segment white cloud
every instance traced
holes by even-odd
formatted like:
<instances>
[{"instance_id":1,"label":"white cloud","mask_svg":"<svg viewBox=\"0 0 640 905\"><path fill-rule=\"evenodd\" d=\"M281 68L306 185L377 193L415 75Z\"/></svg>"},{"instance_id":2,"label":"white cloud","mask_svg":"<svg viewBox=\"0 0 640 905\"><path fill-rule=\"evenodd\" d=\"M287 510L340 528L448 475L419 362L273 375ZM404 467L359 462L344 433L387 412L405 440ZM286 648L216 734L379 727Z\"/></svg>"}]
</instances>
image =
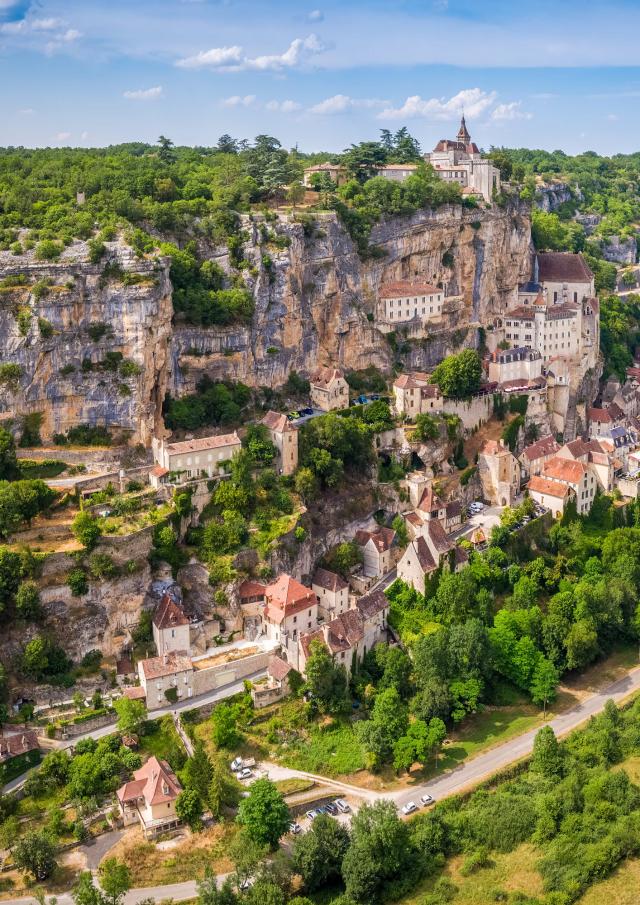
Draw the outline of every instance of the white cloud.
<instances>
[{"instance_id":1,"label":"white cloud","mask_svg":"<svg viewBox=\"0 0 640 905\"><path fill-rule=\"evenodd\" d=\"M283 53L257 56L252 58L245 55L242 47L236 46L215 48L178 60L176 66L190 69L209 68L224 72L236 72L249 70L262 71L281 71L301 65L318 53L322 52L325 48L314 33L304 38L295 38Z\"/></svg>"},{"instance_id":2,"label":"white cloud","mask_svg":"<svg viewBox=\"0 0 640 905\"><path fill-rule=\"evenodd\" d=\"M618 120L619 118L617 114L611 113L607 115L607 120L614 122Z\"/></svg>"},{"instance_id":3,"label":"white cloud","mask_svg":"<svg viewBox=\"0 0 640 905\"><path fill-rule=\"evenodd\" d=\"M35 31L51 31L63 27L64 23L59 19L51 17L50 18L34 19L30 21L31 28Z\"/></svg>"},{"instance_id":4,"label":"white cloud","mask_svg":"<svg viewBox=\"0 0 640 905\"><path fill-rule=\"evenodd\" d=\"M301 104L295 101L288 99L282 101L272 100L266 103L266 109L272 112L291 113L301 109Z\"/></svg>"},{"instance_id":5,"label":"white cloud","mask_svg":"<svg viewBox=\"0 0 640 905\"><path fill-rule=\"evenodd\" d=\"M528 120L532 118L532 114L521 110L521 101L499 104L494 108L491 114L491 119L495 121L508 121L520 119L524 119Z\"/></svg>"},{"instance_id":6,"label":"white cloud","mask_svg":"<svg viewBox=\"0 0 640 905\"><path fill-rule=\"evenodd\" d=\"M125 90L122 95L127 99L141 101L151 101L159 99L163 97L163 90L162 86L155 86L147 89Z\"/></svg>"},{"instance_id":7,"label":"white cloud","mask_svg":"<svg viewBox=\"0 0 640 905\"><path fill-rule=\"evenodd\" d=\"M73 42L82 37L82 33L76 29L67 29L64 33L60 35L60 40L66 42Z\"/></svg>"},{"instance_id":8,"label":"white cloud","mask_svg":"<svg viewBox=\"0 0 640 905\"><path fill-rule=\"evenodd\" d=\"M325 18L323 12L319 9L313 9L308 15L308 20L314 22L321 21Z\"/></svg>"},{"instance_id":9,"label":"white cloud","mask_svg":"<svg viewBox=\"0 0 640 905\"><path fill-rule=\"evenodd\" d=\"M18 111L20 115L25 116L30 116L34 115L36 111L32 108L23 108Z\"/></svg>"},{"instance_id":10,"label":"white cloud","mask_svg":"<svg viewBox=\"0 0 640 905\"><path fill-rule=\"evenodd\" d=\"M341 94L337 94L322 101L309 108L311 113L321 115L332 115L344 113L359 108L369 109L386 105L389 101L373 98L353 98L349 96Z\"/></svg>"},{"instance_id":11,"label":"white cloud","mask_svg":"<svg viewBox=\"0 0 640 905\"><path fill-rule=\"evenodd\" d=\"M256 102L256 95L249 95L241 96L235 95L222 100L222 105L226 107L241 107L239 106L250 107Z\"/></svg>"},{"instance_id":12,"label":"white cloud","mask_svg":"<svg viewBox=\"0 0 640 905\"><path fill-rule=\"evenodd\" d=\"M72 133L70 132L63 131L56 134L55 140L58 142L63 142L68 141L71 137Z\"/></svg>"},{"instance_id":13,"label":"white cloud","mask_svg":"<svg viewBox=\"0 0 640 905\"><path fill-rule=\"evenodd\" d=\"M87 141L89 138L89 132L87 131L83 131L80 136L81 140L83 141Z\"/></svg>"},{"instance_id":14,"label":"white cloud","mask_svg":"<svg viewBox=\"0 0 640 905\"><path fill-rule=\"evenodd\" d=\"M443 98L432 98L425 100L418 95L410 96L400 108L388 107L378 114L378 119L404 119L420 117L443 120L456 119L463 111L467 119L473 119L478 117L488 110L495 102L497 95L496 91L486 92L478 88L462 90L447 100Z\"/></svg>"},{"instance_id":15,"label":"white cloud","mask_svg":"<svg viewBox=\"0 0 640 905\"><path fill-rule=\"evenodd\" d=\"M183 68L226 68L233 64L239 64L242 59L242 48L236 45L228 47L214 48L207 51L202 51L192 56L181 59L176 62L177 66Z\"/></svg>"}]
</instances>

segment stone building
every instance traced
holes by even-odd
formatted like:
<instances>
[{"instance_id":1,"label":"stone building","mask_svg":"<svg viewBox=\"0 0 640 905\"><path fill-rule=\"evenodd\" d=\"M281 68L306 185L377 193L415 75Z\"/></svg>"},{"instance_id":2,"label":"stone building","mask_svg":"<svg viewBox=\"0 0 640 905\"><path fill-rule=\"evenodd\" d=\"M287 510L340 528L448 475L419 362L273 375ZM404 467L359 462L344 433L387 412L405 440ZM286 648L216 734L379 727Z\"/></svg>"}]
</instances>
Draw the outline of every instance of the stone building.
<instances>
[{"instance_id":1,"label":"stone building","mask_svg":"<svg viewBox=\"0 0 640 905\"><path fill-rule=\"evenodd\" d=\"M275 464L281 474L288 475L294 473L298 465L298 428L289 421L285 414L269 411L260 422L267 429L269 436L277 451Z\"/></svg>"},{"instance_id":2,"label":"stone building","mask_svg":"<svg viewBox=\"0 0 640 905\"><path fill-rule=\"evenodd\" d=\"M395 410L399 415L403 415L412 420L418 415L428 413L435 414L442 411L444 400L438 387L430 383L430 375L422 372L414 372L400 375L393 383L394 402Z\"/></svg>"},{"instance_id":3,"label":"stone building","mask_svg":"<svg viewBox=\"0 0 640 905\"><path fill-rule=\"evenodd\" d=\"M444 290L422 280L405 280L381 285L379 293L381 319L393 327L415 319L426 321L441 317L444 298Z\"/></svg>"},{"instance_id":4,"label":"stone building","mask_svg":"<svg viewBox=\"0 0 640 905\"><path fill-rule=\"evenodd\" d=\"M319 617L325 620L330 620L344 612L349 608L349 585L340 575L325 569L317 568L312 578L312 589L317 596Z\"/></svg>"},{"instance_id":5,"label":"stone building","mask_svg":"<svg viewBox=\"0 0 640 905\"><path fill-rule=\"evenodd\" d=\"M489 380L502 384L517 380L523 380L528 382L538 380L542 375L542 356L537 350L525 347L506 350L496 351L489 361L488 372Z\"/></svg>"},{"instance_id":6,"label":"stone building","mask_svg":"<svg viewBox=\"0 0 640 905\"><path fill-rule=\"evenodd\" d=\"M337 409L349 408L349 388L341 369L333 367L327 367L318 369L312 376L310 380L310 396L313 407L318 408L326 412Z\"/></svg>"},{"instance_id":7,"label":"stone building","mask_svg":"<svg viewBox=\"0 0 640 905\"><path fill-rule=\"evenodd\" d=\"M296 643L300 633L315 629L318 623L318 599L315 593L287 574L282 574L265 589L265 606L263 616L263 630L269 639L285 644L289 641Z\"/></svg>"},{"instance_id":8,"label":"stone building","mask_svg":"<svg viewBox=\"0 0 640 905\"><path fill-rule=\"evenodd\" d=\"M571 459L560 456L556 456L545 463L541 474L543 478L569 487L575 497L578 515L586 515L590 510L597 490L597 479L592 467L577 459Z\"/></svg>"},{"instance_id":9,"label":"stone building","mask_svg":"<svg viewBox=\"0 0 640 905\"><path fill-rule=\"evenodd\" d=\"M145 692L147 709L152 710L168 706L171 701L165 692L175 689L175 698L179 701L191 698L194 694L194 672L192 660L188 653L178 652L174 650L163 654L159 656L138 661L137 666L141 685Z\"/></svg>"},{"instance_id":10,"label":"stone building","mask_svg":"<svg viewBox=\"0 0 640 905\"><path fill-rule=\"evenodd\" d=\"M464 116L462 116L460 127L455 140L441 139L432 152L425 155L425 159L435 170L437 175L447 183L459 185L463 194L480 195L486 202L491 202L495 194L499 193L501 189L500 171L489 159L483 158L477 146L472 140L467 128Z\"/></svg>"},{"instance_id":11,"label":"stone building","mask_svg":"<svg viewBox=\"0 0 640 905\"><path fill-rule=\"evenodd\" d=\"M535 475L530 479L528 486L529 496L538 504L551 511L554 517L558 518L562 516L567 505L575 496L570 486L564 483L547 478L542 475Z\"/></svg>"},{"instance_id":12,"label":"stone building","mask_svg":"<svg viewBox=\"0 0 640 905\"><path fill-rule=\"evenodd\" d=\"M225 474L227 462L240 452L242 444L235 430L233 433L171 443L155 438L152 443L155 460L157 464L170 473L181 473L188 478L211 477Z\"/></svg>"},{"instance_id":13,"label":"stone building","mask_svg":"<svg viewBox=\"0 0 640 905\"><path fill-rule=\"evenodd\" d=\"M504 440L487 440L478 455L478 470L485 499L494 505L505 506L513 505L520 489L520 467L518 461L506 445Z\"/></svg>"},{"instance_id":14,"label":"stone building","mask_svg":"<svg viewBox=\"0 0 640 905\"><path fill-rule=\"evenodd\" d=\"M169 595L165 594L155 610L152 619L152 630L157 652L159 656L172 651L186 653L190 652L190 634L189 621L184 612L172 599Z\"/></svg>"},{"instance_id":15,"label":"stone building","mask_svg":"<svg viewBox=\"0 0 640 905\"><path fill-rule=\"evenodd\" d=\"M532 476L540 474L546 462L557 454L560 449L560 447L553 435L550 434L525 447L519 458L522 470L523 477L527 479Z\"/></svg>"},{"instance_id":16,"label":"stone building","mask_svg":"<svg viewBox=\"0 0 640 905\"><path fill-rule=\"evenodd\" d=\"M395 533L391 528L380 527L373 531L360 530L356 532L355 539L363 554L363 574L367 577L376 577L384 575L392 566L392 555L391 550L395 537Z\"/></svg>"}]
</instances>

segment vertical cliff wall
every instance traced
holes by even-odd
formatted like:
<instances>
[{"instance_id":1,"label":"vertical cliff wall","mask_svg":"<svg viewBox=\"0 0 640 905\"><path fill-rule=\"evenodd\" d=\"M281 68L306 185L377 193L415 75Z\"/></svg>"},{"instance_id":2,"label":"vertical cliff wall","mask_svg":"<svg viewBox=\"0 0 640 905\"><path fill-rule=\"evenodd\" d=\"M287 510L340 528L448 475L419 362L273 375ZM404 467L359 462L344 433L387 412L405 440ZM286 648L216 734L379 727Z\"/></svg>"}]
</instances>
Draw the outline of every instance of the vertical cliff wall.
<instances>
[{"instance_id":1,"label":"vertical cliff wall","mask_svg":"<svg viewBox=\"0 0 640 905\"><path fill-rule=\"evenodd\" d=\"M0 361L20 365L20 379L0 385L0 413L15 413L17 421L28 412L41 412L43 438L82 422L125 431L134 440L146 443L161 425L161 407L166 388L168 346L173 310L167 260L137 260L127 248L111 246L108 259L96 265L87 262L85 247L77 245L67 251L59 264L40 264L29 258L17 259L4 253L0 262ZM128 364L123 366L112 353L119 353ZM13 288L16 277L25 283Z\"/></svg>"},{"instance_id":2,"label":"vertical cliff wall","mask_svg":"<svg viewBox=\"0 0 640 905\"><path fill-rule=\"evenodd\" d=\"M453 329L438 331L407 353L409 366L431 366L462 344L473 345L476 333L470 327L486 324L505 310L508 301L514 301L518 282L530 275L530 220L528 207L514 203L504 208L468 209L453 205L387 220L375 226L370 237L374 255L363 261L345 228L334 214L320 214L313 223L296 222L296 217L281 216L274 226L278 234L288 238L290 247L280 250L261 243L259 223L246 217L243 226L249 238L242 253L258 275L244 274L254 294L256 307L252 324L246 328L204 329L177 326L172 335L170 385L175 396L190 390L204 372L215 379L233 378L255 386L284 384L291 369L308 375L316 366L333 362L358 370L372 364L388 371L393 359L393 349L375 324L377 293L383 283L417 276L446 285L448 295L462 295L465 303ZM228 268L226 252L202 247L202 254ZM270 274L262 266L263 255L268 253L274 264Z\"/></svg>"}]
</instances>

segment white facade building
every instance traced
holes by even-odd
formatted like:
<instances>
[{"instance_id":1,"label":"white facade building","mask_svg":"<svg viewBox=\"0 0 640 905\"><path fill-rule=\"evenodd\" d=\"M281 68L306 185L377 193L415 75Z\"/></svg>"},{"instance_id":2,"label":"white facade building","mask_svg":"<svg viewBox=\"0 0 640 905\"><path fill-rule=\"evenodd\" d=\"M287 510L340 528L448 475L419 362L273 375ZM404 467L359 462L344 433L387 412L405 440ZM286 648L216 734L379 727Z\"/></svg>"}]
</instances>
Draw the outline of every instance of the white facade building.
<instances>
[{"instance_id":1,"label":"white facade building","mask_svg":"<svg viewBox=\"0 0 640 905\"><path fill-rule=\"evenodd\" d=\"M472 142L463 115L456 140L441 139L431 153L425 155L425 159L433 167L440 178L447 182L460 185L463 194L473 194L481 196L488 203L501 190L500 171L489 159L483 158L476 144Z\"/></svg>"},{"instance_id":2,"label":"white facade building","mask_svg":"<svg viewBox=\"0 0 640 905\"><path fill-rule=\"evenodd\" d=\"M189 478L212 477L226 473L224 465L240 452L242 444L235 430L233 433L171 443L154 438L152 446L156 463L168 472L182 472Z\"/></svg>"}]
</instances>

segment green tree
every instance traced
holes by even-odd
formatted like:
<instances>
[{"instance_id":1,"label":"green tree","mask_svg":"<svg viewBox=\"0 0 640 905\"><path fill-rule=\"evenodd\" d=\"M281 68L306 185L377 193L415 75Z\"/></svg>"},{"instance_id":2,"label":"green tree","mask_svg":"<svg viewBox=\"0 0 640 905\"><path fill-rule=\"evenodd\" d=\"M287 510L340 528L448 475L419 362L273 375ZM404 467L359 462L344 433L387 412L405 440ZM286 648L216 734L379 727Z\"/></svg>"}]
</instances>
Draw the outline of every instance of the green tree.
<instances>
[{"instance_id":1,"label":"green tree","mask_svg":"<svg viewBox=\"0 0 640 905\"><path fill-rule=\"evenodd\" d=\"M195 789L185 789L179 795L176 801L176 815L193 830L198 830L202 825L203 804L200 796Z\"/></svg>"},{"instance_id":2,"label":"green tree","mask_svg":"<svg viewBox=\"0 0 640 905\"><path fill-rule=\"evenodd\" d=\"M237 905L239 900L230 878L226 878L220 886L217 877L208 867L205 872L204 879L197 881L198 894L197 901L198 905Z\"/></svg>"},{"instance_id":3,"label":"green tree","mask_svg":"<svg viewBox=\"0 0 640 905\"><path fill-rule=\"evenodd\" d=\"M301 496L305 503L309 503L317 496L318 490L318 479L312 470L307 467L301 467L296 472L294 480L295 491Z\"/></svg>"},{"instance_id":4,"label":"green tree","mask_svg":"<svg viewBox=\"0 0 640 905\"><path fill-rule=\"evenodd\" d=\"M21 583L18 588L15 601L16 607L16 612L19 617L26 620L36 620L41 616L42 612L38 587L33 581L27 581Z\"/></svg>"},{"instance_id":5,"label":"green tree","mask_svg":"<svg viewBox=\"0 0 640 905\"><path fill-rule=\"evenodd\" d=\"M475 350L466 349L458 353L447 357L435 368L431 376L431 382L437 384L441 392L444 396L456 399L467 399L479 390L482 374L482 368L479 356Z\"/></svg>"},{"instance_id":6,"label":"green tree","mask_svg":"<svg viewBox=\"0 0 640 905\"><path fill-rule=\"evenodd\" d=\"M88 550L93 549L98 541L102 533L101 527L98 522L89 512L82 511L77 514L72 523L71 528L72 532L78 541Z\"/></svg>"},{"instance_id":7,"label":"green tree","mask_svg":"<svg viewBox=\"0 0 640 905\"><path fill-rule=\"evenodd\" d=\"M15 442L12 434L4 428L0 428L0 481L12 481L20 475L16 454Z\"/></svg>"},{"instance_id":8,"label":"green tree","mask_svg":"<svg viewBox=\"0 0 640 905\"><path fill-rule=\"evenodd\" d=\"M347 895L352 901L366 905L383 901L390 884L401 877L405 880L415 871L415 851L410 840L409 827L399 819L395 805L388 801L379 801L372 805L366 804L352 818L351 843L343 859L342 873Z\"/></svg>"},{"instance_id":9,"label":"green tree","mask_svg":"<svg viewBox=\"0 0 640 905\"><path fill-rule=\"evenodd\" d=\"M116 725L119 731L123 734L139 734L147 718L147 711L144 702L123 696L114 701L113 707L118 717Z\"/></svg>"},{"instance_id":10,"label":"green tree","mask_svg":"<svg viewBox=\"0 0 640 905\"><path fill-rule=\"evenodd\" d=\"M549 778L557 778L562 775L563 763L563 753L551 726L545 726L535 735L531 765L532 770Z\"/></svg>"},{"instance_id":11,"label":"green tree","mask_svg":"<svg viewBox=\"0 0 640 905\"><path fill-rule=\"evenodd\" d=\"M344 707L347 694L347 676L344 667L336 664L323 643L313 640L310 646L310 655L306 663L306 685L319 707L327 712L337 712Z\"/></svg>"},{"instance_id":12,"label":"green tree","mask_svg":"<svg viewBox=\"0 0 640 905\"><path fill-rule=\"evenodd\" d=\"M24 872L31 873L36 881L41 882L49 878L56 868L55 847L49 836L45 831L29 830L23 836L19 837L12 850L13 861L18 869Z\"/></svg>"},{"instance_id":13,"label":"green tree","mask_svg":"<svg viewBox=\"0 0 640 905\"><path fill-rule=\"evenodd\" d=\"M342 862L349 844L349 835L347 829L326 815L320 815L313 822L308 832L296 839L292 853L292 864L294 869L302 878L307 889L312 891L326 887L334 883L341 874Z\"/></svg>"},{"instance_id":14,"label":"green tree","mask_svg":"<svg viewBox=\"0 0 640 905\"><path fill-rule=\"evenodd\" d=\"M553 663L544 657L540 657L534 669L530 691L533 703L543 705L544 718L546 713L547 704L555 698L557 686L559 681L559 674Z\"/></svg>"},{"instance_id":15,"label":"green tree","mask_svg":"<svg viewBox=\"0 0 640 905\"><path fill-rule=\"evenodd\" d=\"M98 876L104 899L107 905L120 905L126 894L131 887L131 878L129 868L113 856L104 860L98 869Z\"/></svg>"},{"instance_id":16,"label":"green tree","mask_svg":"<svg viewBox=\"0 0 640 905\"><path fill-rule=\"evenodd\" d=\"M242 788L228 768L228 764L222 758L218 757L213 762L211 779L208 790L207 799L213 818L221 819L226 808L236 807L240 799Z\"/></svg>"},{"instance_id":17,"label":"green tree","mask_svg":"<svg viewBox=\"0 0 640 905\"><path fill-rule=\"evenodd\" d=\"M22 657L22 669L25 674L35 679L41 678L46 671L49 665L48 646L46 640L41 636L36 636L30 641L25 646Z\"/></svg>"},{"instance_id":18,"label":"green tree","mask_svg":"<svg viewBox=\"0 0 640 905\"><path fill-rule=\"evenodd\" d=\"M395 744L399 738L407 732L408 726L408 709L402 701L396 688L392 686L377 694L372 711L371 719L357 723L355 727L358 737L369 754L374 768L378 768L384 763L390 760Z\"/></svg>"},{"instance_id":19,"label":"green tree","mask_svg":"<svg viewBox=\"0 0 640 905\"><path fill-rule=\"evenodd\" d=\"M160 134L160 136L157 141L159 147L158 154L158 158L164 163L170 164L174 162L176 158L173 141Z\"/></svg>"},{"instance_id":20,"label":"green tree","mask_svg":"<svg viewBox=\"0 0 640 905\"><path fill-rule=\"evenodd\" d=\"M181 772L180 777L185 788L195 790L198 794L202 802L206 802L208 798L209 789L213 774L213 768L208 756L202 743L198 742L195 746L193 756L188 758Z\"/></svg>"},{"instance_id":21,"label":"green tree","mask_svg":"<svg viewBox=\"0 0 640 905\"><path fill-rule=\"evenodd\" d=\"M237 747L241 739L237 726L238 722L238 710L235 705L222 702L216 706L212 714L212 738L217 747L226 748L231 750Z\"/></svg>"},{"instance_id":22,"label":"green tree","mask_svg":"<svg viewBox=\"0 0 640 905\"><path fill-rule=\"evenodd\" d=\"M387 152L379 142L367 141L357 144L353 144L343 153L342 162L348 173L355 178L358 182L363 183L377 174L387 161Z\"/></svg>"},{"instance_id":23,"label":"green tree","mask_svg":"<svg viewBox=\"0 0 640 905\"><path fill-rule=\"evenodd\" d=\"M238 820L252 840L261 845L268 845L272 848L276 847L280 838L286 833L290 822L290 814L283 797L274 784L269 779L258 779L250 786L249 795L240 802Z\"/></svg>"}]
</instances>

